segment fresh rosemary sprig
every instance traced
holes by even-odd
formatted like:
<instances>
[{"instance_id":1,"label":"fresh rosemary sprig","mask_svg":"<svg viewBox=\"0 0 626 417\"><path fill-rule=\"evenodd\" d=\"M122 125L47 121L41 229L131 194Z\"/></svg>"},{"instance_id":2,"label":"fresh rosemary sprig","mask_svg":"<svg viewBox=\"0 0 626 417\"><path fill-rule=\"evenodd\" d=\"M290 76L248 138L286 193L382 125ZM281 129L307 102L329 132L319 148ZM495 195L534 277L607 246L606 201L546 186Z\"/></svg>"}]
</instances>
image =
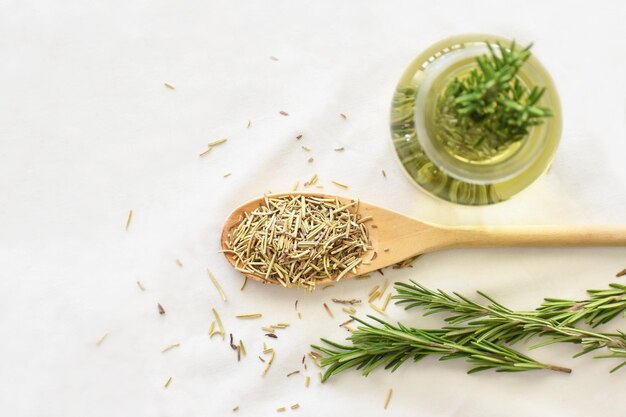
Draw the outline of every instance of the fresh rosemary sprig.
<instances>
[{"instance_id":1,"label":"fresh rosemary sprig","mask_svg":"<svg viewBox=\"0 0 626 417\"><path fill-rule=\"evenodd\" d=\"M474 366L468 373L473 373L490 369L494 369L499 372L514 372L543 369L547 369L570 373L570 369L539 362L508 347L496 344L486 340L459 343L453 338L446 337L447 331L441 329L429 330L409 328L399 323L396 327L374 316L367 316L383 326L377 327L356 317L350 317L361 324L348 338L353 344L349 346L322 339L329 347L312 346L327 355L320 360L320 365L328 367L323 376L323 381L349 368L361 369L365 376L381 365L393 372L409 358L416 362L431 354L441 355L440 360L464 358Z\"/></svg>"},{"instance_id":2,"label":"fresh rosemary sprig","mask_svg":"<svg viewBox=\"0 0 626 417\"><path fill-rule=\"evenodd\" d=\"M438 312L453 313L444 320L452 325L444 328L446 337L461 337L459 343L466 343L488 341L498 344L511 344L537 335L548 339L530 348L534 348L560 342L581 344L583 348L575 357L600 349L607 349L609 353L597 357L626 359L626 334L620 331L616 333L599 333L585 330L572 326L577 322L583 320L592 327L608 322L626 309L626 286L618 284L610 284L610 289L600 290L589 290L590 298L581 301L547 298L537 310L517 312L505 307L483 293L477 292L490 303L482 304L472 301L457 293L449 294L441 290L433 291L411 280L412 284L396 283L395 287L398 293L395 297L397 304L406 304L405 309L421 306L430 314ZM612 373L626 364L626 360L611 370Z\"/></svg>"},{"instance_id":3,"label":"fresh rosemary sprig","mask_svg":"<svg viewBox=\"0 0 626 417\"><path fill-rule=\"evenodd\" d=\"M581 344L582 349L575 357L604 348L608 352L596 358L622 358L622 362L610 371L613 372L626 365L626 334L620 331L613 333L600 333L573 327L576 323L583 322L593 327L606 323L626 310L626 285L610 284L608 289L588 290L589 298L581 300L546 298L538 310L516 312L500 304L483 293L478 293L489 302L485 305L471 300L457 293L449 294L441 290L433 291L411 280L411 284L395 283L397 304L404 304L407 309L421 307L426 310L425 315L441 312L453 313L444 320L450 325L440 329L429 330L409 328L400 324L394 326L380 319L368 316L383 326L379 327L352 316L354 320L361 324L348 339L353 344L345 345L322 339L329 347L312 346L327 355L319 361L322 366L329 366L324 375L324 380L342 371L353 367L361 370L365 376L380 366L393 371L410 358L417 361L431 354L440 354L442 359L464 358L474 366L469 373L490 369L498 371L519 371L545 369L568 372L570 369L541 363L512 349L506 345L537 336L544 337L545 341L530 347L534 348L560 342Z\"/></svg>"},{"instance_id":4,"label":"fresh rosemary sprig","mask_svg":"<svg viewBox=\"0 0 626 417\"><path fill-rule=\"evenodd\" d=\"M484 143L493 149L505 144L518 141L527 136L531 127L542 123L545 118L552 115L551 109L536 105L544 93L546 88L535 86L529 90L516 75L531 55L531 44L520 50L513 41L509 48L503 47L499 42L495 48L490 42L485 42L490 54L476 58L478 68L474 69L466 76L454 79L448 86L439 101L440 113L446 115L445 119L467 133L467 137L475 141L472 145L476 149Z\"/></svg>"}]
</instances>

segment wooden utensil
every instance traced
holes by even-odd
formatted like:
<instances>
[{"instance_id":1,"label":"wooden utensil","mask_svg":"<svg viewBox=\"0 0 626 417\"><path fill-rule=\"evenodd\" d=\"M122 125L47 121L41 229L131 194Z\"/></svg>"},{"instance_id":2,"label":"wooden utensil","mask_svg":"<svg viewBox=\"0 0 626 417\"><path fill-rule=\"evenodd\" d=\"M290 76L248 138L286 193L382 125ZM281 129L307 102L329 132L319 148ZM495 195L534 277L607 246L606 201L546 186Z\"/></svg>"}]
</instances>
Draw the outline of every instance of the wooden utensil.
<instances>
[{"instance_id":1,"label":"wooden utensil","mask_svg":"<svg viewBox=\"0 0 626 417\"><path fill-rule=\"evenodd\" d=\"M360 201L358 207L361 217L372 216L373 220L364 223L368 230L373 249L363 253L362 258L365 263L358 267L357 275L365 274L397 263L414 256L443 249L469 247L528 246L617 246L626 245L626 227L584 226L525 226L521 227L445 226L428 223L376 205ZM246 203L234 210L224 223L221 238L221 248L227 250L226 241L230 230L237 226L244 212L250 212L264 204L264 196ZM317 193L285 193L271 195L275 197L290 195L303 195L327 198L337 198L346 204L353 200L343 197ZM234 266L236 262L231 253L225 252L226 259ZM247 275L251 279L266 283L263 277ZM330 283L331 279L317 281L318 284ZM355 275L349 274L341 279L346 279Z\"/></svg>"}]
</instances>

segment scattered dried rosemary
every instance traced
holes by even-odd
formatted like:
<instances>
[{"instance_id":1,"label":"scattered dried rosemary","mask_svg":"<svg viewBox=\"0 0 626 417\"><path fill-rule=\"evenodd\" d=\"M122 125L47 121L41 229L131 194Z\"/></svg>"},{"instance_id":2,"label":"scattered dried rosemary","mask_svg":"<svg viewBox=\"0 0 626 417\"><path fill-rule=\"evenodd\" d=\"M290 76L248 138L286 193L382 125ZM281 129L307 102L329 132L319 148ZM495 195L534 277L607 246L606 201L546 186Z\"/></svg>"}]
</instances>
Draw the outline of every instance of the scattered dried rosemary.
<instances>
[{"instance_id":1,"label":"scattered dried rosemary","mask_svg":"<svg viewBox=\"0 0 626 417\"><path fill-rule=\"evenodd\" d=\"M266 282L279 283L284 286L303 286L313 290L318 280L339 280L349 273L356 273L357 267L361 262L361 255L371 248L366 227L362 223L360 215L357 213L358 201L345 202L335 198L299 195L266 196L263 205L245 215L228 234L226 253L232 253L235 260L235 268L243 273L261 278Z\"/></svg>"},{"instance_id":2,"label":"scattered dried rosemary","mask_svg":"<svg viewBox=\"0 0 626 417\"><path fill-rule=\"evenodd\" d=\"M105 332L96 342L96 346L98 346L107 338L108 334L108 332Z\"/></svg>"},{"instance_id":3,"label":"scattered dried rosemary","mask_svg":"<svg viewBox=\"0 0 626 417\"><path fill-rule=\"evenodd\" d=\"M333 298L332 301L339 304L351 304L349 305L360 304L362 300L358 299L341 299Z\"/></svg>"},{"instance_id":4,"label":"scattered dried rosemary","mask_svg":"<svg viewBox=\"0 0 626 417\"><path fill-rule=\"evenodd\" d=\"M392 394L393 390L394 389L390 388L387 394L384 405L384 409L386 410L390 401Z\"/></svg>"},{"instance_id":5,"label":"scattered dried rosemary","mask_svg":"<svg viewBox=\"0 0 626 417\"><path fill-rule=\"evenodd\" d=\"M133 214L133 210L131 209L128 214L127 219L127 220L125 227L126 232L129 229L131 222Z\"/></svg>"}]
</instances>

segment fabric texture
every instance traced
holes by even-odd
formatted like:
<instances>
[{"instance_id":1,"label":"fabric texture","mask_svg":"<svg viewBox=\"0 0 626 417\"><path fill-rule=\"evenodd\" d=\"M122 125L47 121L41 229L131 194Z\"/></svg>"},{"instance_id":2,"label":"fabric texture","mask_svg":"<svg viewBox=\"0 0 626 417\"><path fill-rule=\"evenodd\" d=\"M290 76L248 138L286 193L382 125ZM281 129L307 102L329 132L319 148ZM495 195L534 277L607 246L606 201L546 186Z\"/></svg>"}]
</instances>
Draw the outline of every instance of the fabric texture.
<instances>
[{"instance_id":1,"label":"fabric texture","mask_svg":"<svg viewBox=\"0 0 626 417\"><path fill-rule=\"evenodd\" d=\"M407 1L163 1L6 1L0 2L0 142L0 326L5 340L0 344L0 412L8 416L270 416L280 407L302 416L547 416L622 415L624 371L608 375L615 362L584 357L572 360L576 346L551 346L532 352L538 359L575 369L571 375L545 371L510 374L485 373L465 375L470 366L461 360L440 362L433 358L406 364L393 374L380 370L366 378L350 370L320 385L313 361L301 359L322 336L339 341L349 334L338 325L348 317L330 298L364 298L375 284L413 279L429 287L461 292L471 297L478 288L515 309L533 309L545 297L582 298L586 289L605 287L626 264L626 248L508 248L449 250L423 256L410 268L386 271L367 280L350 280L312 294L249 282L241 292L242 279L218 252L221 224L234 207L267 191L287 191L317 173L324 192L359 198L430 222L453 225L626 225L626 111L624 2ZM563 137L551 170L512 200L488 207L463 207L432 198L413 185L396 159L388 132L391 95L403 70L420 51L444 37L469 32L486 32L535 43L534 53L552 75L561 97L564 119ZM424 328L443 324L440 316L427 317L389 305L386 319ZM207 335L214 308L220 313L227 339ZM264 343L275 348L276 358L264 378L261 358ZM228 342L229 334L244 341L247 353L239 363ZM260 326L288 322L275 339L266 337ZM224 303L206 273L209 267L229 298ZM200 158L208 142L222 138L229 140ZM619 318L602 329L626 329L626 322ZM241 320L235 315L262 312L261 319ZM359 316L375 313L366 305L357 307ZM382 409L389 388L394 390L387 410ZM346 191L331 184L334 179L350 186ZM322 306L325 302L335 312L332 319ZM130 209L134 212L127 232L125 226Z\"/></svg>"}]
</instances>

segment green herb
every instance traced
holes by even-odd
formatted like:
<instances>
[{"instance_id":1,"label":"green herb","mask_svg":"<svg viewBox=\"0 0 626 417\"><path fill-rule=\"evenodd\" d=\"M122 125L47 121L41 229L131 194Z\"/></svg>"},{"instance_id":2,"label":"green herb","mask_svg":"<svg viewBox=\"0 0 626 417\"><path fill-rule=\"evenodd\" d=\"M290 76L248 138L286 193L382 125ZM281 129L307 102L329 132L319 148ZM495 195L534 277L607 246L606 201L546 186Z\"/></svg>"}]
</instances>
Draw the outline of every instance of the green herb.
<instances>
[{"instance_id":1,"label":"green herb","mask_svg":"<svg viewBox=\"0 0 626 417\"><path fill-rule=\"evenodd\" d=\"M544 87L535 86L530 89L523 84L517 76L519 70L530 57L532 44L522 49L517 49L514 40L508 49L499 43L494 47L491 43L485 42L490 54L476 58L477 67L464 77L456 78L450 83L438 103L440 114L444 120L439 120L440 128L447 127L448 131L465 132L465 141L473 140L472 147L477 148L484 144L493 149L525 138L533 126L541 124L544 119L552 115L551 109L537 105L545 91Z\"/></svg>"},{"instance_id":2,"label":"green herb","mask_svg":"<svg viewBox=\"0 0 626 417\"><path fill-rule=\"evenodd\" d=\"M514 311L497 302L483 293L478 292L489 304L479 304L457 293L449 294L440 290L434 291L412 281L412 285L399 282L395 285L398 295L394 296L398 304L405 304L407 309L420 306L426 310L426 314L441 312L453 313L445 319L450 325L444 328L446 337L460 338L459 343L480 342L487 341L498 344L505 343L509 344L539 336L547 340L531 347L531 349L549 344L563 342L580 344L583 348L575 357L601 349L608 353L597 357L626 359L626 336L623 332L611 333L600 333L573 327L576 323L581 321L593 327L606 323L626 310L626 285L610 284L609 289L595 290L588 290L589 298L582 300L571 300L552 298L546 298L540 307L534 311ZM626 364L625 360L610 371L615 371Z\"/></svg>"},{"instance_id":3,"label":"green herb","mask_svg":"<svg viewBox=\"0 0 626 417\"><path fill-rule=\"evenodd\" d=\"M312 346L326 355L320 361L321 366L328 367L323 376L322 381L349 368L359 369L366 376L380 366L394 371L407 360L411 359L416 362L429 355L441 355L441 360L464 358L473 365L468 374L490 369L502 372L514 372L541 369L547 369L570 373L570 369L539 362L508 347L495 344L486 340L480 341L470 341L463 344L445 336L447 331L442 329L428 330L407 327L399 323L396 327L372 315L367 317L383 326L379 327L351 315L351 317L361 324L348 338L353 344L345 345L322 339L328 346Z\"/></svg>"},{"instance_id":4,"label":"green herb","mask_svg":"<svg viewBox=\"0 0 626 417\"><path fill-rule=\"evenodd\" d=\"M618 358L624 360L610 371L613 372L626 365L626 334L620 331L613 333L600 333L573 327L576 323L583 322L593 327L605 324L626 310L626 285L612 284L606 289L588 290L588 298L581 300L546 298L539 308L534 311L513 311L484 294L478 293L489 302L483 305L457 293L449 294L440 290L434 291L412 281L412 284L396 283L395 287L398 293L394 298L408 309L422 306L426 315L442 312L449 313L445 320L449 325L440 329L426 330L409 328L400 324L393 326L378 318L368 316L383 326L378 327L353 317L357 321L364 325L357 328L348 339L352 342L351 347L321 339L331 347L315 347L327 355L320 362L322 366L328 366L324 379L349 368L356 367L366 375L381 365L393 371L410 358L417 361L430 354L441 354L443 359L464 358L475 365L469 373L492 369L499 371L517 371L541 369L569 372L567 368L544 364L511 349L507 345L537 336L546 339L530 349L560 342L581 344L582 349L575 357L599 350L607 352L597 358Z\"/></svg>"}]
</instances>

